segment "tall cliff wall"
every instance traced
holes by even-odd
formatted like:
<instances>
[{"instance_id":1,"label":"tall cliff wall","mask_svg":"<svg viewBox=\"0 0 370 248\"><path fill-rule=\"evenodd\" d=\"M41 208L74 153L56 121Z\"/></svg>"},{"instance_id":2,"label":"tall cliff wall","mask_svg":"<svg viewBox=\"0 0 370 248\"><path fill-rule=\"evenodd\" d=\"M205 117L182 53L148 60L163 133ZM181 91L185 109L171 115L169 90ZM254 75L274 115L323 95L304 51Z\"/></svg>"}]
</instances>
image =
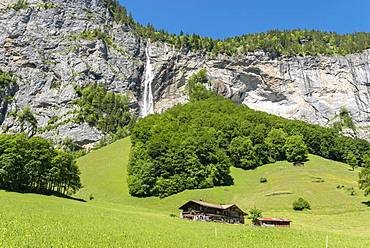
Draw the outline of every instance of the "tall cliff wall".
<instances>
[{"instance_id":1,"label":"tall cliff wall","mask_svg":"<svg viewBox=\"0 0 370 248\"><path fill-rule=\"evenodd\" d=\"M43 8L38 0L30 1L31 7L17 11L8 7L10 3L0 6L0 70L15 73L18 85L0 92L0 122L3 132L20 132L20 123L14 114L29 106L37 120L39 128L38 134L45 137L59 140L69 137L82 144L94 143L104 136L100 131L86 124L73 122L77 108L75 101L78 97L75 91L75 86L85 86L94 82L105 84L109 90L130 96L132 109L138 114L143 106L145 78L148 74L148 54L150 58L151 82L154 101L154 111L160 112L178 103L186 103L185 85L187 78L193 73L205 67L213 83L213 88L226 97L255 109L264 111L288 118L298 119L322 125L330 125L339 113L341 107L347 107L358 128L358 135L370 140L368 131L370 124L370 51L348 56L320 57L271 58L262 52L251 53L247 55L233 57L223 56L211 57L196 53L179 51L166 44L154 43L137 37L130 28L114 24L110 15L101 0L52 0L55 5L51 8ZM84 30L104 29L114 42L110 45L99 39L83 39L79 36ZM57 121L50 126L50 120ZM6 101L10 96L13 101Z\"/></svg>"}]
</instances>

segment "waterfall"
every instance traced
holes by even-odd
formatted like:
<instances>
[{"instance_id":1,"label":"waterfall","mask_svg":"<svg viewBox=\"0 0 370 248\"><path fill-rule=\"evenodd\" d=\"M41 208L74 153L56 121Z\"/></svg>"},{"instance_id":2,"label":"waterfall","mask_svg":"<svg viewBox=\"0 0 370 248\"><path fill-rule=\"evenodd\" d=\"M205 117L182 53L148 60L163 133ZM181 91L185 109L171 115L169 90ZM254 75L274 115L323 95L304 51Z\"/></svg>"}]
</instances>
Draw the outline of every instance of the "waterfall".
<instances>
[{"instance_id":1,"label":"waterfall","mask_svg":"<svg viewBox=\"0 0 370 248\"><path fill-rule=\"evenodd\" d=\"M149 43L145 49L146 59L145 79L144 84L144 85L143 106L141 115L144 117L150 114L154 114L154 105L152 87L153 79L154 81L153 69L150 58L149 49Z\"/></svg>"}]
</instances>

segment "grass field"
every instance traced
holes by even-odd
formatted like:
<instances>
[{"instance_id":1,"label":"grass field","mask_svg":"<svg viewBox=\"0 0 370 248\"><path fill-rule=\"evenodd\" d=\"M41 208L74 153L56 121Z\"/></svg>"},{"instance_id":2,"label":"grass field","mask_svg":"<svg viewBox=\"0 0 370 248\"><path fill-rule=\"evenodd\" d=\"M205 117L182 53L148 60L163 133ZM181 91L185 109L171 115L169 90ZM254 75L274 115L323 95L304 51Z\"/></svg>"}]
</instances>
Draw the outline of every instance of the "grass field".
<instances>
[{"instance_id":1,"label":"grass field","mask_svg":"<svg viewBox=\"0 0 370 248\"><path fill-rule=\"evenodd\" d=\"M134 198L129 196L126 181L126 169L130 145L129 139L124 139L79 159L78 163L81 169L84 187L75 197L87 200L86 202L29 194L23 194L0 191L0 247L247 247L325 247L325 238L329 236L329 247L370 247L370 199L363 197L357 186L357 172L349 171L349 166L310 155L310 161L303 167L294 167L286 161L263 166L253 171L245 171L233 168L232 172L235 182L234 186L202 190L187 191L164 199L152 198ZM265 217L287 217L293 220L292 229L280 229L258 228L249 226L193 222L180 220L169 215L173 214L178 215L178 207L189 199L200 199L217 203L237 203L242 209L247 210L255 206L262 209ZM292 211L292 201L302 196L311 203L312 211L297 212ZM356 195L352 196L344 189L337 189L337 185L343 185L347 188L354 187ZM266 177L269 183L263 184L259 183L259 177ZM95 197L93 201L88 200L91 194ZM320 178L325 182L316 182Z\"/></svg>"}]
</instances>

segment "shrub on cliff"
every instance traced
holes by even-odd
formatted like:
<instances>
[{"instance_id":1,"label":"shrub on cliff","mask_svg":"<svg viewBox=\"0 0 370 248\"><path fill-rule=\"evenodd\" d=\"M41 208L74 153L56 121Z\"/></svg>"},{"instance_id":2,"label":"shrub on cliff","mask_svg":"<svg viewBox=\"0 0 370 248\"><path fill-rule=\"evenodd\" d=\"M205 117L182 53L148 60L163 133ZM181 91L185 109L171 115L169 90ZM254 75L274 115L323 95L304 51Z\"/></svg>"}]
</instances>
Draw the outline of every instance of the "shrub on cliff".
<instances>
[{"instance_id":1,"label":"shrub on cliff","mask_svg":"<svg viewBox=\"0 0 370 248\"><path fill-rule=\"evenodd\" d=\"M17 11L21 10L22 9L27 9L31 6L30 5L27 0L16 0L18 1L10 6L10 7Z\"/></svg>"}]
</instances>

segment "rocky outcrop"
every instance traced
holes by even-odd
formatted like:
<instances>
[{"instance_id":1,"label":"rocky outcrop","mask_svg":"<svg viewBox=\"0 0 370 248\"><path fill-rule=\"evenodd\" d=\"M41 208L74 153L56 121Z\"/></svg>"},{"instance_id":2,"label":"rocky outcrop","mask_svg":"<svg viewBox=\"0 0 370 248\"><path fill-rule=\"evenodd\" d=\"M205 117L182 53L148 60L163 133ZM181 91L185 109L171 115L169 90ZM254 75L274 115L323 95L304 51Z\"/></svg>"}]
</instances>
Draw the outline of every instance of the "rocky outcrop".
<instances>
[{"instance_id":1,"label":"rocky outcrop","mask_svg":"<svg viewBox=\"0 0 370 248\"><path fill-rule=\"evenodd\" d=\"M155 112L161 112L178 103L186 103L185 82L190 75L202 68L206 68L213 83L213 88L226 97L255 109L279 115L287 118L298 119L322 125L330 125L339 113L341 107L347 107L358 128L359 136L370 139L368 128L370 124L370 51L348 56L272 58L262 52L257 52L235 57L222 56L212 57L198 53L180 51L167 44L155 43L137 37L130 28L114 23L102 0L53 0L55 7L48 9L42 8L39 0L33 0L30 8L18 10L7 8L8 4L0 6L0 70L14 73L18 79L13 101L9 103L0 123L6 132L17 132L14 115L8 115L29 106L37 120L39 128L38 135L56 140L60 140L69 137L83 145L96 142L104 136L99 130L86 124L74 122L77 108L75 101L78 97L75 91L76 86L84 86L94 82L105 84L110 91L128 95L131 99L133 111L139 114L142 107L147 63L146 48L150 57L151 68L153 76L152 87ZM103 30L111 37L113 44L109 44L100 39L85 39L80 37L83 31L96 29ZM0 104L7 95L0 95ZM49 120L54 120L51 126Z\"/></svg>"},{"instance_id":2,"label":"rocky outcrop","mask_svg":"<svg viewBox=\"0 0 370 248\"><path fill-rule=\"evenodd\" d=\"M206 68L213 83L213 88L221 94L238 103L243 103L254 109L293 119L303 120L311 123L323 125L331 125L337 118L342 107L347 108L358 128L357 132L360 137L370 139L366 130L370 125L370 51L365 51L361 54L330 57L323 56L317 57L296 57L273 59L263 53L252 53L245 56L231 58L223 56L213 58L196 54L183 54L165 45L164 46L152 48L152 54L156 69L155 83L156 111L160 112L174 104L186 101L186 95L184 91L184 86L187 78L193 73L201 68Z\"/></svg>"}]
</instances>

